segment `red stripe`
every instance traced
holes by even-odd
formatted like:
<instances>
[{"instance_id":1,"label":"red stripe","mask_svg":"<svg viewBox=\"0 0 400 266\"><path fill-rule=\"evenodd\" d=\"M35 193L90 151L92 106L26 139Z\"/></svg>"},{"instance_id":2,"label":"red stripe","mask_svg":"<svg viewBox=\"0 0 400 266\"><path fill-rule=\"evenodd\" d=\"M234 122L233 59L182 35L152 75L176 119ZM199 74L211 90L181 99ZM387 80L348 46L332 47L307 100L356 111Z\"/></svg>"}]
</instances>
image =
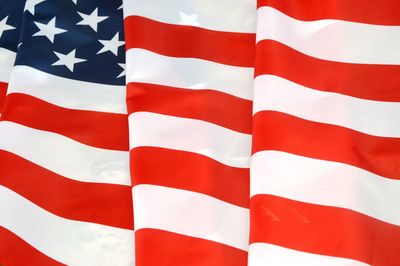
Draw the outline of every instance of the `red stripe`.
<instances>
[{"instance_id":1,"label":"red stripe","mask_svg":"<svg viewBox=\"0 0 400 266\"><path fill-rule=\"evenodd\" d=\"M269 195L257 195L251 198L251 234L250 243L260 242L269 243L306 252L355 259L376 266L400 265L400 227L386 223L353 211L345 209L304 203ZM337 195L340 196L340 188Z\"/></svg>"},{"instance_id":2,"label":"red stripe","mask_svg":"<svg viewBox=\"0 0 400 266\"><path fill-rule=\"evenodd\" d=\"M263 150L278 150L309 157L332 161L342 162L348 164L356 166L386 177L396 179L400 179L400 138L391 138L372 136L339 126L309 121L283 113L271 111L263 111L258 113L254 116L253 139L253 153Z\"/></svg>"},{"instance_id":3,"label":"red stripe","mask_svg":"<svg viewBox=\"0 0 400 266\"><path fill-rule=\"evenodd\" d=\"M154 112L169 115L197 119L209 122L243 133L251 134L252 102L220 92L211 90L197 90L183 89L150 84L138 83L128 83L127 97L128 113L143 111Z\"/></svg>"},{"instance_id":4,"label":"red stripe","mask_svg":"<svg viewBox=\"0 0 400 266\"><path fill-rule=\"evenodd\" d=\"M215 31L205 29L191 26L176 25L163 23L137 16L130 16L124 19L126 46L127 49L136 48L143 48L164 55L178 57L193 57L218 62L223 64L247 67L252 67L254 63L255 34L245 33L238 33Z\"/></svg>"},{"instance_id":5,"label":"red stripe","mask_svg":"<svg viewBox=\"0 0 400 266\"><path fill-rule=\"evenodd\" d=\"M0 82L0 115L1 113L3 108L3 104L4 106L6 96L8 84L3 82Z\"/></svg>"},{"instance_id":6,"label":"red stripe","mask_svg":"<svg viewBox=\"0 0 400 266\"><path fill-rule=\"evenodd\" d=\"M287 46L275 41L269 40L262 40L257 45L257 49L255 75L270 74L279 76L310 88L326 91L336 92L361 98L382 101L389 101L400 102L400 91L398 87L400 83L400 65L383 65L361 64L343 63L323 60L314 58L303 54Z\"/></svg>"},{"instance_id":7,"label":"red stripe","mask_svg":"<svg viewBox=\"0 0 400 266\"><path fill-rule=\"evenodd\" d=\"M8 230L0 226L0 265L5 266L16 266L20 265L41 266L54 266L65 265L58 262L42 253L27 243L22 239Z\"/></svg>"},{"instance_id":8,"label":"red stripe","mask_svg":"<svg viewBox=\"0 0 400 266\"><path fill-rule=\"evenodd\" d=\"M400 25L400 18L399 14L400 6L400 1L396 0L386 0L384 1L368 0L288 0L284 1L280 0L258 0L258 8L265 6L271 6L292 17L302 20L336 19L363 23L387 25Z\"/></svg>"},{"instance_id":9,"label":"red stripe","mask_svg":"<svg viewBox=\"0 0 400 266\"><path fill-rule=\"evenodd\" d=\"M127 115L101 112L68 109L54 105L34 97L28 95L16 93L12 93L7 96L7 100L2 119L18 123L33 128L54 132L68 137L85 144L100 148L129 151L128 138L128 126Z\"/></svg>"},{"instance_id":10,"label":"red stripe","mask_svg":"<svg viewBox=\"0 0 400 266\"><path fill-rule=\"evenodd\" d=\"M247 252L225 245L211 241L191 237L154 229L142 229L135 232L135 242L136 266L168 266L166 265L180 266L247 266Z\"/></svg>"},{"instance_id":11,"label":"red stripe","mask_svg":"<svg viewBox=\"0 0 400 266\"><path fill-rule=\"evenodd\" d=\"M131 149L131 174L134 185L143 184L151 184L199 192L242 207L248 208L249 204L249 170L240 168L230 167L213 160L207 157L193 153L159 148L145 147Z\"/></svg>"},{"instance_id":12,"label":"red stripe","mask_svg":"<svg viewBox=\"0 0 400 266\"><path fill-rule=\"evenodd\" d=\"M4 151L0 151L0 185L7 187L17 193L50 212L62 217L69 219L96 223L128 229L133 229L133 212L131 192L131 187L111 184L89 183L72 180L56 174L46 169L32 163L18 156Z\"/></svg>"}]
</instances>

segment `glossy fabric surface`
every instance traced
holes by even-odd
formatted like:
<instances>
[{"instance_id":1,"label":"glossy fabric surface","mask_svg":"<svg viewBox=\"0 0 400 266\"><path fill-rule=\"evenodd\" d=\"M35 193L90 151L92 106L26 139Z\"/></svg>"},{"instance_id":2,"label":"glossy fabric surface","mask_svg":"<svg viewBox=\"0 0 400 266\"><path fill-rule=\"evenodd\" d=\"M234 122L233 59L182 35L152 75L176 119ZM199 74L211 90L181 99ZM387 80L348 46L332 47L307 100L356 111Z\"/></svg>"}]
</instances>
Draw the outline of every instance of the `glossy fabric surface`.
<instances>
[{"instance_id":1,"label":"glossy fabric surface","mask_svg":"<svg viewBox=\"0 0 400 266\"><path fill-rule=\"evenodd\" d=\"M224 266L342 266L400 266L400 49L400 3L396 0L325 0L169 0L51 0L2 0L0 7L0 266L23 265Z\"/></svg>"}]
</instances>

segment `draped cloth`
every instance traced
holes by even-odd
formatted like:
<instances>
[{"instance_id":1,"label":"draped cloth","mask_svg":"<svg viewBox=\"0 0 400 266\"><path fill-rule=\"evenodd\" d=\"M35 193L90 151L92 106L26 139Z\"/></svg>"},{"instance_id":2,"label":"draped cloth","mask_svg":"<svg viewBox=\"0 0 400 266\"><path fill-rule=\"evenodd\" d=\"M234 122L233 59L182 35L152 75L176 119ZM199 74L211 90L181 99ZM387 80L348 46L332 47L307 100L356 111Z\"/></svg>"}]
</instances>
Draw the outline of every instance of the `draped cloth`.
<instances>
[{"instance_id":1,"label":"draped cloth","mask_svg":"<svg viewBox=\"0 0 400 266\"><path fill-rule=\"evenodd\" d=\"M400 266L400 4L398 0L284 0L93 0L1 0L0 10L0 266L22 265L253 266L348 266Z\"/></svg>"}]
</instances>

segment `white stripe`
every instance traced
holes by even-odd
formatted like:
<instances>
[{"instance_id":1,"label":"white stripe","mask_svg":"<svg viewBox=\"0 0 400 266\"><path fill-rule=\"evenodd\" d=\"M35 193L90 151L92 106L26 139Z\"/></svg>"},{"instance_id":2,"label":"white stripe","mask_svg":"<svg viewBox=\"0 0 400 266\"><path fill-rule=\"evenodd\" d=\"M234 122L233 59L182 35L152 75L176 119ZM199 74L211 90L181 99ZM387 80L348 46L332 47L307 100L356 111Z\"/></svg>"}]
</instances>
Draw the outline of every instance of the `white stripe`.
<instances>
[{"instance_id":1,"label":"white stripe","mask_svg":"<svg viewBox=\"0 0 400 266\"><path fill-rule=\"evenodd\" d=\"M146 228L159 229L185 235L209 240L221 243L244 250L248 248L249 213L247 209L233 205L199 193L177 189L151 185L136 185L133 190L135 206L135 230Z\"/></svg>"},{"instance_id":2,"label":"white stripe","mask_svg":"<svg viewBox=\"0 0 400 266\"><path fill-rule=\"evenodd\" d=\"M9 86L8 93L20 93L27 94L59 106L72 109L96 111L126 114L126 90L125 86L107 85L73 80L52 75L27 66L15 66L12 72Z\"/></svg>"},{"instance_id":3,"label":"white stripe","mask_svg":"<svg viewBox=\"0 0 400 266\"><path fill-rule=\"evenodd\" d=\"M240 133L217 125L200 120L184 118L145 112L137 112L129 115L130 137L130 143L131 149L136 147L147 146L160 147L169 149L180 150L205 155L224 164L235 167L248 168L251 149L251 135Z\"/></svg>"},{"instance_id":4,"label":"white stripe","mask_svg":"<svg viewBox=\"0 0 400 266\"><path fill-rule=\"evenodd\" d=\"M304 157L276 151L262 151L253 155L251 162L251 195L262 194L274 195L298 201L321 205L337 207L349 209L375 218L385 222L400 225L400 214L399 210L400 202L400 181L381 177L359 168L341 163L321 160Z\"/></svg>"},{"instance_id":5,"label":"white stripe","mask_svg":"<svg viewBox=\"0 0 400 266\"><path fill-rule=\"evenodd\" d=\"M365 266L369 265L362 262L349 259L308 253L265 243L252 243L249 248L249 266L265 266L269 265L274 266L289 266L293 265L300 266Z\"/></svg>"},{"instance_id":6,"label":"white stripe","mask_svg":"<svg viewBox=\"0 0 400 266\"><path fill-rule=\"evenodd\" d=\"M11 71L15 61L16 53L7 49L3 48L0 47L0 82L3 82L8 83L9 81Z\"/></svg>"},{"instance_id":7,"label":"white stripe","mask_svg":"<svg viewBox=\"0 0 400 266\"><path fill-rule=\"evenodd\" d=\"M270 75L262 75L255 78L253 112L255 113L265 110L272 110L287 113L302 118L318 122L338 125L359 131L368 134L385 137L400 137L400 103L396 102L383 102L360 99L349 96L336 93L314 90L300 85L279 77Z\"/></svg>"},{"instance_id":8,"label":"white stripe","mask_svg":"<svg viewBox=\"0 0 400 266\"><path fill-rule=\"evenodd\" d=\"M272 39L283 43L305 54L322 59L343 62L373 64L400 64L400 26L383 26L329 19L313 21L301 21L290 17L271 7L262 7L258 9L257 37L257 41L264 39Z\"/></svg>"},{"instance_id":9,"label":"white stripe","mask_svg":"<svg viewBox=\"0 0 400 266\"><path fill-rule=\"evenodd\" d=\"M200 59L190 58L178 58L161 55L141 49L129 49L126 54L127 60L127 82L139 82L163 85L182 88L193 89L210 89L219 91L243 98L251 100L252 94L253 68L230 66Z\"/></svg>"},{"instance_id":10,"label":"white stripe","mask_svg":"<svg viewBox=\"0 0 400 266\"><path fill-rule=\"evenodd\" d=\"M66 219L52 214L41 208L7 188L0 186L0 226L4 227L12 232L41 252L54 259L67 265L133 265L133 231L97 224Z\"/></svg>"},{"instance_id":11,"label":"white stripe","mask_svg":"<svg viewBox=\"0 0 400 266\"><path fill-rule=\"evenodd\" d=\"M256 1L252 0L167 0L169 1L161 0L124 0L124 13L125 17L134 15L146 17L155 20L167 23L182 25L186 25L197 26L213 30L233 32L244 32L255 33Z\"/></svg>"},{"instance_id":12,"label":"white stripe","mask_svg":"<svg viewBox=\"0 0 400 266\"><path fill-rule=\"evenodd\" d=\"M130 185L129 168L129 156L128 152L102 149L89 146L80 143L58 134L26 127L12 122L2 121L0 124L0 149L13 153L65 177L80 181L89 182L108 183Z\"/></svg>"}]
</instances>

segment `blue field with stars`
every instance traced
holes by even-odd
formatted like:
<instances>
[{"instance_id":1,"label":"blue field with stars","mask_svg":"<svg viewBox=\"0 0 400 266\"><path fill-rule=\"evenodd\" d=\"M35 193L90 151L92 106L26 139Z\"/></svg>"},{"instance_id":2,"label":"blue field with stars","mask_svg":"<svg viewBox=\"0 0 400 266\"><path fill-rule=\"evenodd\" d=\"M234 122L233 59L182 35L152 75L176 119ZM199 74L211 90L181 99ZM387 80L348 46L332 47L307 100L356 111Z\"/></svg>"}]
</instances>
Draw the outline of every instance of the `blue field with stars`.
<instances>
[{"instance_id":1,"label":"blue field with stars","mask_svg":"<svg viewBox=\"0 0 400 266\"><path fill-rule=\"evenodd\" d=\"M2 7L0 11L0 46L13 51L17 51L16 65L26 65L51 74L72 79L105 84L125 85L125 54L123 24L122 1L102 0L92 1L82 0L27 0L26 6L22 0L3 0Z\"/></svg>"}]
</instances>

